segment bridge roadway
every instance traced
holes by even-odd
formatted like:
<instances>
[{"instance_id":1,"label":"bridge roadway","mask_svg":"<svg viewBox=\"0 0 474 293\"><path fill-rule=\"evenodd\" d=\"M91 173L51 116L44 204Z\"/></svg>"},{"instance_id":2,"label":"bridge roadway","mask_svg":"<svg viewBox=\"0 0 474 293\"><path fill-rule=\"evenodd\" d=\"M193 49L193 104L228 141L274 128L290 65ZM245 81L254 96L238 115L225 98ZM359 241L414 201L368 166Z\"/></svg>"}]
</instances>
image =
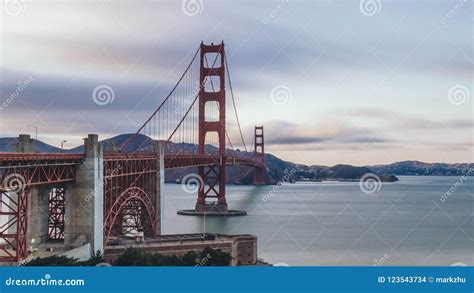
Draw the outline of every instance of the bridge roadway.
<instances>
[{"instance_id":1,"label":"bridge roadway","mask_svg":"<svg viewBox=\"0 0 474 293\"><path fill-rule=\"evenodd\" d=\"M104 152L101 156L97 135L90 135L85 141L85 152L81 154L55 153L20 153L6 152L0 153L0 204L8 209L0 210L0 244L0 262L9 262L22 260L28 255L27 246L33 241L41 243L46 235L50 239L64 239L64 245L74 245L83 238L91 244L91 251L104 249L110 236L126 234L142 227L145 236L154 237L161 234L161 195L161 185L164 179L160 174L160 168L169 169L204 166L227 165L245 165L263 168L255 160L235 157L222 157L215 155L177 154L168 153L161 156L162 152L132 153Z\"/></svg>"},{"instance_id":2,"label":"bridge roadway","mask_svg":"<svg viewBox=\"0 0 474 293\"><path fill-rule=\"evenodd\" d=\"M11 174L18 174L25 180L24 185L31 186L55 183L61 183L75 181L75 169L85 158L85 154L45 153L22 153L0 152L0 190L6 190L9 188L4 186L5 182L5 178ZM255 161L256 160L236 157L222 157L215 155L177 154L170 154L168 153L164 155L164 165L165 169L171 169L202 166L220 165L221 160L225 160L225 165L236 165L259 166ZM157 160L157 154L152 152L144 153L135 153L131 154L110 152L103 155L104 162L127 160L132 161Z\"/></svg>"}]
</instances>

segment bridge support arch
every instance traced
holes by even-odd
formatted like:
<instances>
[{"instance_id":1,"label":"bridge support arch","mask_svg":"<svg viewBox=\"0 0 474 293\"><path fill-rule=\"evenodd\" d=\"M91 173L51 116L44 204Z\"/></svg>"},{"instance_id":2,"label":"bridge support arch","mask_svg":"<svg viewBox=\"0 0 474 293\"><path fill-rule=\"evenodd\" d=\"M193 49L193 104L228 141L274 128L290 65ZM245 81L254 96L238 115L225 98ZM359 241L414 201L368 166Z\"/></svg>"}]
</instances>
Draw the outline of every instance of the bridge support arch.
<instances>
[{"instance_id":1,"label":"bridge support arch","mask_svg":"<svg viewBox=\"0 0 474 293\"><path fill-rule=\"evenodd\" d=\"M151 236L156 236L156 228L157 222L154 204L151 197L142 189L137 187L130 187L120 194L107 212L104 224L104 241L106 245L109 239L114 230L120 235L134 234L143 228L144 235Z\"/></svg>"}]
</instances>

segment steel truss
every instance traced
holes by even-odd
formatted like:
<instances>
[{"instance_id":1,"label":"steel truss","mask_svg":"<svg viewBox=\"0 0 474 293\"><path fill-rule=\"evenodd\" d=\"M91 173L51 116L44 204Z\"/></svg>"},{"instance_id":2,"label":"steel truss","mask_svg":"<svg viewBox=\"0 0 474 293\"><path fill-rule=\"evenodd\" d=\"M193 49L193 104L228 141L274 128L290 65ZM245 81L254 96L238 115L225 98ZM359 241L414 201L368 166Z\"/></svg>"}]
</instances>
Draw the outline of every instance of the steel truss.
<instances>
[{"instance_id":1,"label":"steel truss","mask_svg":"<svg viewBox=\"0 0 474 293\"><path fill-rule=\"evenodd\" d=\"M1 191L0 208L0 218L2 222L0 224L0 262L13 262L23 260L27 255L27 232L28 218L27 211L29 195L29 188L24 188L17 191Z\"/></svg>"},{"instance_id":2,"label":"steel truss","mask_svg":"<svg viewBox=\"0 0 474 293\"><path fill-rule=\"evenodd\" d=\"M48 229L48 239L64 239L65 217L65 188L61 187L55 187L50 190L49 195L49 201L48 208L49 206Z\"/></svg>"}]
</instances>

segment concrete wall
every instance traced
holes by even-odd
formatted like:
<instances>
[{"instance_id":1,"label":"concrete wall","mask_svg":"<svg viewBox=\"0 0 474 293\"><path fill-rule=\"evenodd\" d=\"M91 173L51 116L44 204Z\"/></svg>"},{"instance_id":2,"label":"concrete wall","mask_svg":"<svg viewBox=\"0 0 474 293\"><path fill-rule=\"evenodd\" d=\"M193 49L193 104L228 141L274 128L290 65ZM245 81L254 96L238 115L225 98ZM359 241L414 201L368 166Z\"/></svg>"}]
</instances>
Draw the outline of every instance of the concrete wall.
<instances>
[{"instance_id":1,"label":"concrete wall","mask_svg":"<svg viewBox=\"0 0 474 293\"><path fill-rule=\"evenodd\" d=\"M16 143L13 147L14 152L25 153L30 153L34 152L32 141L32 140L30 137L30 135L24 134L20 134L18 139L18 143Z\"/></svg>"},{"instance_id":2,"label":"concrete wall","mask_svg":"<svg viewBox=\"0 0 474 293\"><path fill-rule=\"evenodd\" d=\"M235 235L233 237L232 264L233 266L242 265L252 265L257 263L257 237L253 235Z\"/></svg>"},{"instance_id":3,"label":"concrete wall","mask_svg":"<svg viewBox=\"0 0 474 293\"><path fill-rule=\"evenodd\" d=\"M85 160L76 171L76 182L67 186L65 202L65 245L73 247L81 246L87 243L91 243L91 252L99 250L104 252L103 241L103 206L104 202L103 193L103 166L102 151L99 146L97 135L91 134L84 139L85 153Z\"/></svg>"},{"instance_id":4,"label":"concrete wall","mask_svg":"<svg viewBox=\"0 0 474 293\"><path fill-rule=\"evenodd\" d=\"M30 196L28 204L28 234L27 232L28 245L35 246L39 244L47 241L48 237L49 204L49 195L51 188L42 186L35 187L30 187Z\"/></svg>"},{"instance_id":5,"label":"concrete wall","mask_svg":"<svg viewBox=\"0 0 474 293\"><path fill-rule=\"evenodd\" d=\"M92 251L91 245L92 244L88 243L84 245L65 252L60 253L60 255L64 255L70 257L76 258L82 261L89 260L91 255L91 249Z\"/></svg>"},{"instance_id":6,"label":"concrete wall","mask_svg":"<svg viewBox=\"0 0 474 293\"><path fill-rule=\"evenodd\" d=\"M232 257L231 266L254 265L257 263L257 237L253 235L230 235L218 234L216 239L210 240L199 239L199 236L195 235L197 238L192 238L193 234L185 234L182 236L188 236L181 239L177 236L174 240L165 237L168 236L158 237L157 242L150 242L142 244L136 244L132 243L123 245L108 246L104 256L107 262L112 263L124 252L126 248L132 246L144 252L151 253L159 253L163 255L176 255L181 256L190 251L200 252L207 247L214 249L218 249L224 252L229 253Z\"/></svg>"}]
</instances>

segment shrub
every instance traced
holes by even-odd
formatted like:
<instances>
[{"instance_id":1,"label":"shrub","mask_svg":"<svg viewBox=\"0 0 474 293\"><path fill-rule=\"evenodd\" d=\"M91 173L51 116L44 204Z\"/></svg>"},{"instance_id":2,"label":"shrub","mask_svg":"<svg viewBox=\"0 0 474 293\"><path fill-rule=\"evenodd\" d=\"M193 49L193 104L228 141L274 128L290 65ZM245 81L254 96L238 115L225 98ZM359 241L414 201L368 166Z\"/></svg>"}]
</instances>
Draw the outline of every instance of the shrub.
<instances>
[{"instance_id":1,"label":"shrub","mask_svg":"<svg viewBox=\"0 0 474 293\"><path fill-rule=\"evenodd\" d=\"M56 255L52 256L43 258L36 258L22 265L25 266L78 266L79 262L77 258L74 258L62 255Z\"/></svg>"},{"instance_id":2,"label":"shrub","mask_svg":"<svg viewBox=\"0 0 474 293\"><path fill-rule=\"evenodd\" d=\"M218 249L213 249L207 246L205 249L198 253L194 251L190 251L181 257L174 255L165 255L158 253L149 253L143 252L136 248L128 247L117 259L114 265L121 266L229 266L232 259L231 255Z\"/></svg>"}]
</instances>

